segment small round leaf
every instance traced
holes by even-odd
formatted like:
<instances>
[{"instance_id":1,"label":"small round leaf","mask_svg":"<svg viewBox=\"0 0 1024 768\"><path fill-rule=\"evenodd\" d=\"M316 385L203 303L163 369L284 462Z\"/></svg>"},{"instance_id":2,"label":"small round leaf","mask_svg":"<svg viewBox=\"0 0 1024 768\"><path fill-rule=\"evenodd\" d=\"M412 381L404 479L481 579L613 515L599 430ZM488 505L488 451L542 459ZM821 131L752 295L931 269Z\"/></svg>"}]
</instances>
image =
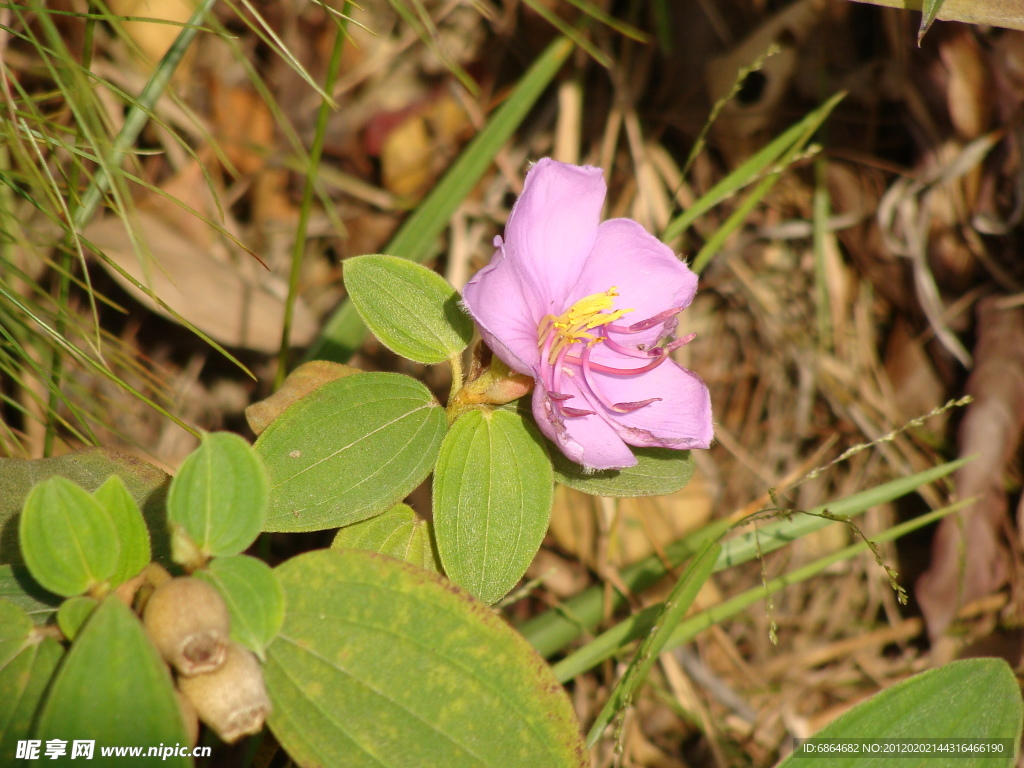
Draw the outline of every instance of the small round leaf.
<instances>
[{"instance_id":1,"label":"small round leaf","mask_svg":"<svg viewBox=\"0 0 1024 768\"><path fill-rule=\"evenodd\" d=\"M473 336L473 324L468 314L459 307L459 295L450 284L434 271L406 259L383 255L366 255L344 260L343 268L345 286L357 311L369 328L389 349L406 358L426 364L440 363L459 353L467 347Z\"/></svg>"},{"instance_id":2,"label":"small round leaf","mask_svg":"<svg viewBox=\"0 0 1024 768\"><path fill-rule=\"evenodd\" d=\"M400 559L422 568L440 572L440 561L436 549L431 522L417 516L414 510L406 504L398 504L382 514L361 522L340 528L331 546L337 549L356 549L375 552Z\"/></svg>"},{"instance_id":3,"label":"small round leaf","mask_svg":"<svg viewBox=\"0 0 1024 768\"><path fill-rule=\"evenodd\" d=\"M110 580L114 587L139 574L151 561L150 539L146 523L135 500L128 491L122 479L116 475L112 475L92 495L109 514L117 531L120 549L118 564Z\"/></svg>"},{"instance_id":4,"label":"small round leaf","mask_svg":"<svg viewBox=\"0 0 1024 768\"><path fill-rule=\"evenodd\" d=\"M168 519L172 526L187 536L204 555L229 556L243 552L259 535L266 517L268 501L268 484L267 475L260 459L244 439L232 433L220 432L206 434L199 448L186 459L171 484L168 499Z\"/></svg>"},{"instance_id":5,"label":"small round leaf","mask_svg":"<svg viewBox=\"0 0 1024 768\"><path fill-rule=\"evenodd\" d=\"M111 517L87 491L65 478L54 476L35 486L26 499L19 526L19 538L23 556L31 574L45 589L65 597L80 595L112 576L118 564L120 551L117 532Z\"/></svg>"},{"instance_id":6,"label":"small round leaf","mask_svg":"<svg viewBox=\"0 0 1024 768\"><path fill-rule=\"evenodd\" d=\"M411 492L432 470L446 427L445 412L424 385L410 377L394 373L365 373L328 382L284 411L256 441L256 451L263 457L271 477L270 512L264 528L268 531L310 531L348 525L384 512Z\"/></svg>"},{"instance_id":7,"label":"small round leaf","mask_svg":"<svg viewBox=\"0 0 1024 768\"><path fill-rule=\"evenodd\" d=\"M517 584L537 552L548 527L553 500L553 478L551 464L538 430L531 421L511 410L474 410L459 418L450 429L443 442L433 481L434 523L438 549L445 571L452 580L486 602L496 602Z\"/></svg>"},{"instance_id":8,"label":"small round leaf","mask_svg":"<svg viewBox=\"0 0 1024 768\"><path fill-rule=\"evenodd\" d=\"M205 569L195 572L195 576L208 582L218 590L226 602L231 618L231 638L251 650L263 660L265 648L278 633L284 618L284 594L275 572L261 560L244 555L213 559Z\"/></svg>"},{"instance_id":9,"label":"small round leaf","mask_svg":"<svg viewBox=\"0 0 1024 768\"><path fill-rule=\"evenodd\" d=\"M97 599L86 596L76 596L63 602L57 612L57 624L61 631L67 639L73 641L86 621L99 604Z\"/></svg>"}]
</instances>

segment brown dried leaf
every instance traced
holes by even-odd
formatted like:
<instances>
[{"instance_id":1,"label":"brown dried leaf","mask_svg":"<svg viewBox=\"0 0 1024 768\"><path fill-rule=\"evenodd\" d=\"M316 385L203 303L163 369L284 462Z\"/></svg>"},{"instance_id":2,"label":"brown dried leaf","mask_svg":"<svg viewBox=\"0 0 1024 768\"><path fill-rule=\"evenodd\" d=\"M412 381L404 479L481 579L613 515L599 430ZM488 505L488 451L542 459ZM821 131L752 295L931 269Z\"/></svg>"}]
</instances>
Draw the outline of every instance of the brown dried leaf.
<instances>
[{"instance_id":1,"label":"brown dried leaf","mask_svg":"<svg viewBox=\"0 0 1024 768\"><path fill-rule=\"evenodd\" d=\"M195 0L108 0L108 5L112 13L118 16L156 19L153 21L136 20L119 22L124 31L138 46L146 62L151 65L159 61L171 46L181 31L181 25L189 20L197 4Z\"/></svg>"},{"instance_id":2,"label":"brown dried leaf","mask_svg":"<svg viewBox=\"0 0 1024 768\"><path fill-rule=\"evenodd\" d=\"M1004 548L1000 541L1000 530L1005 526L1008 504L1003 482L1004 469L1013 456L1024 429L1024 308L1000 309L998 297L989 297L978 303L978 341L975 349L977 364L967 383L967 392L974 398L961 425L959 439L961 457L979 454L978 458L957 472L955 478L958 495L962 498L979 497L977 502L957 515L948 517L940 524L933 542L931 567L917 581L916 592L932 639L941 636L953 619L959 607L998 588L1005 579Z\"/></svg>"},{"instance_id":3,"label":"brown dried leaf","mask_svg":"<svg viewBox=\"0 0 1024 768\"><path fill-rule=\"evenodd\" d=\"M251 405L245 409L245 417L250 427L256 435L260 435L269 425L276 418L288 407L326 383L362 372L360 369L334 362L322 360L312 360L301 365L288 375L279 389L269 397Z\"/></svg>"},{"instance_id":4,"label":"brown dried leaf","mask_svg":"<svg viewBox=\"0 0 1024 768\"><path fill-rule=\"evenodd\" d=\"M145 244L152 258L138 255L121 220L113 217L97 220L85 230L85 237L111 261L151 291L184 319L222 344L271 354L279 348L285 306L283 285L273 286L279 280L266 273L247 272L244 261L238 265L223 263L212 258L205 243L195 243L154 213L139 209L136 222L136 233ZM301 346L310 344L319 327L311 312L301 300L296 302L290 344ZM130 293L151 310L176 321L173 314L152 299L104 260L104 267ZM240 259L249 260L250 256L243 254Z\"/></svg>"},{"instance_id":5,"label":"brown dried leaf","mask_svg":"<svg viewBox=\"0 0 1024 768\"><path fill-rule=\"evenodd\" d=\"M977 138L989 129L994 111L992 80L988 62L972 30L968 28L961 28L941 41L938 52L948 73L946 97L950 118L960 137L968 141Z\"/></svg>"}]
</instances>

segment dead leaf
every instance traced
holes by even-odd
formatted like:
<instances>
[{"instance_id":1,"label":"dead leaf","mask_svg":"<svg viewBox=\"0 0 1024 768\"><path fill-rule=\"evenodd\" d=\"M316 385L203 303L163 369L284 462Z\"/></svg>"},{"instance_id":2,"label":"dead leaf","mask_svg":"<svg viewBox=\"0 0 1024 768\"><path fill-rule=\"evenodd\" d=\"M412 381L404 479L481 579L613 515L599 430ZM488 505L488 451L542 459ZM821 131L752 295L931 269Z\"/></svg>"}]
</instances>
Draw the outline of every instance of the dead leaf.
<instances>
[{"instance_id":1,"label":"dead leaf","mask_svg":"<svg viewBox=\"0 0 1024 768\"><path fill-rule=\"evenodd\" d=\"M123 30L137 45L147 63L151 66L160 60L174 42L181 30L181 26L191 18L196 6L196 0L108 0L108 5L112 13L119 16L152 18L156 21L133 20L120 22Z\"/></svg>"},{"instance_id":2,"label":"dead leaf","mask_svg":"<svg viewBox=\"0 0 1024 768\"><path fill-rule=\"evenodd\" d=\"M1005 549L1000 539L1006 523L1008 503L1003 481L1004 469L1012 459L1024 428L1024 308L1001 309L997 296L979 301L976 353L977 364L967 383L966 390L975 399L967 411L959 432L959 454L963 457L979 454L977 458L957 472L955 478L959 498L978 497L978 501L955 516L950 516L940 523L933 542L931 566L916 583L916 592L932 639L940 637L952 621L959 607L998 588L1006 578Z\"/></svg>"},{"instance_id":3,"label":"dead leaf","mask_svg":"<svg viewBox=\"0 0 1024 768\"><path fill-rule=\"evenodd\" d=\"M207 247L192 241L152 212L139 210L135 221L136 233L149 250L149 256L137 254L122 220L113 216L98 220L85 229L84 236L112 262L162 300L171 311L155 301L106 261L100 260L109 273L140 302L157 313L177 321L174 313L221 344L271 353L279 348L285 307L283 282L262 269L263 277L247 277L241 264L223 263L211 257ZM311 312L301 300L296 302L290 342L294 346L305 346L311 342L319 327ZM241 254L240 259L252 259L248 254Z\"/></svg>"},{"instance_id":4,"label":"dead leaf","mask_svg":"<svg viewBox=\"0 0 1024 768\"><path fill-rule=\"evenodd\" d=\"M312 360L301 365L288 375L279 389L269 397L251 405L245 409L245 417L254 434L259 435L288 407L325 384L338 379L364 372L359 369L344 364L322 360Z\"/></svg>"}]
</instances>

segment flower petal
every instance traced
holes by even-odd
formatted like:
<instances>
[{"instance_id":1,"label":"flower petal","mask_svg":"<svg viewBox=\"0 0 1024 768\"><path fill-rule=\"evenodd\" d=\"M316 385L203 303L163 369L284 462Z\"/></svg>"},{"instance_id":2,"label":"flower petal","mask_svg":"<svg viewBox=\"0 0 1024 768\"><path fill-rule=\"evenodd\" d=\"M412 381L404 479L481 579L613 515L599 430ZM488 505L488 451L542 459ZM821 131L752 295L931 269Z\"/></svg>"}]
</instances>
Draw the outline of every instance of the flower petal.
<instances>
[{"instance_id":1,"label":"flower petal","mask_svg":"<svg viewBox=\"0 0 1024 768\"><path fill-rule=\"evenodd\" d=\"M612 422L620 438L631 445L646 447L661 447L682 449L708 448L713 438L713 428L710 395L707 387L697 375L669 359L656 368L638 376L619 376L598 372L592 373L592 381L606 399L613 403L635 403L654 398L658 400L628 413L617 413L602 409ZM628 358L621 358L623 368L632 360Z\"/></svg>"},{"instance_id":2,"label":"flower petal","mask_svg":"<svg viewBox=\"0 0 1024 768\"><path fill-rule=\"evenodd\" d=\"M546 158L537 162L526 176L523 192L515 204L506 226L504 247L507 261L519 275L525 293L532 293L541 312L537 321L545 314L561 314L572 302L565 302L570 290L577 281L595 241L606 190L601 169L588 166L572 166Z\"/></svg>"},{"instance_id":3,"label":"flower petal","mask_svg":"<svg viewBox=\"0 0 1024 768\"><path fill-rule=\"evenodd\" d=\"M637 464L636 458L610 424L600 414L605 411L599 404L591 403L572 379L563 379L564 394L574 395L571 399L562 401L565 406L596 411L595 415L563 417L555 404L548 396L542 382L538 379L536 383L532 402L534 417L542 432L571 460L581 464L588 469L621 469Z\"/></svg>"},{"instance_id":4,"label":"flower petal","mask_svg":"<svg viewBox=\"0 0 1024 768\"><path fill-rule=\"evenodd\" d=\"M688 307L696 293L698 277L666 246L635 221L627 219L611 219L600 224L594 245L578 282L571 290L569 302L616 287L619 293L614 306L634 310L617 321L615 325L626 326L649 319L667 310ZM630 334L611 334L612 340L635 348L639 343L649 347L675 328L676 318L672 316L650 329Z\"/></svg>"},{"instance_id":5,"label":"flower petal","mask_svg":"<svg viewBox=\"0 0 1024 768\"><path fill-rule=\"evenodd\" d=\"M533 292L524 290L521 276L508 259L503 246L499 245L489 265L478 272L463 289L463 303L478 326L485 343L502 361L518 372L534 376L540 357L537 342L537 323L543 314Z\"/></svg>"}]
</instances>

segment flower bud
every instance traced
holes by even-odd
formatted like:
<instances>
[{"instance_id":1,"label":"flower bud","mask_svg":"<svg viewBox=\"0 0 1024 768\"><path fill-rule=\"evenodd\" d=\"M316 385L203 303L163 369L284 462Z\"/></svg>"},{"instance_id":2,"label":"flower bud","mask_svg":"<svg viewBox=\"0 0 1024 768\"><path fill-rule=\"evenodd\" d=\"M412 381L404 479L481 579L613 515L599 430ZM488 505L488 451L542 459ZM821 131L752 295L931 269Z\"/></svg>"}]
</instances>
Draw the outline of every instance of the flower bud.
<instances>
[{"instance_id":1,"label":"flower bud","mask_svg":"<svg viewBox=\"0 0 1024 768\"><path fill-rule=\"evenodd\" d=\"M163 657L183 676L212 672L224 663L230 628L230 617L226 604L216 588L204 581L189 576L170 580L157 588L147 602L143 616L144 626Z\"/></svg>"},{"instance_id":2,"label":"flower bud","mask_svg":"<svg viewBox=\"0 0 1024 768\"><path fill-rule=\"evenodd\" d=\"M260 665L254 654L242 646L235 643L228 643L225 662L218 669L207 674L179 678L178 683L181 692L192 702L201 720L216 732L220 739L227 743L232 743L240 738L260 731L271 708Z\"/></svg>"}]
</instances>

